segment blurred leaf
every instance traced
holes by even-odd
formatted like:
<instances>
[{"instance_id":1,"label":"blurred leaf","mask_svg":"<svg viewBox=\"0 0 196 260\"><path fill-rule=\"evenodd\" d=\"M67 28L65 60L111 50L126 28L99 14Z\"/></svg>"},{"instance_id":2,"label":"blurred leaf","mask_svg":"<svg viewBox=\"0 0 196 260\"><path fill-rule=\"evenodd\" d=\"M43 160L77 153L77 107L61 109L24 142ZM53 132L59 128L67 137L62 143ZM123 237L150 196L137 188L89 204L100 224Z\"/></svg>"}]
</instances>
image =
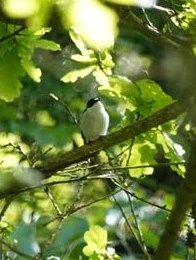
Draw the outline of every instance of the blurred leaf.
<instances>
[{"instance_id":1,"label":"blurred leaf","mask_svg":"<svg viewBox=\"0 0 196 260\"><path fill-rule=\"evenodd\" d=\"M23 187L30 186L34 186L39 185L42 179L42 177L41 173L33 169L18 167L17 168L1 169L0 176L0 193L5 193L12 190L13 192L18 190Z\"/></svg>"},{"instance_id":2,"label":"blurred leaf","mask_svg":"<svg viewBox=\"0 0 196 260\"><path fill-rule=\"evenodd\" d=\"M107 85L109 82L109 80L107 76L102 70L97 67L93 72L93 75L98 83L101 85Z\"/></svg>"},{"instance_id":3,"label":"blurred leaf","mask_svg":"<svg viewBox=\"0 0 196 260\"><path fill-rule=\"evenodd\" d=\"M67 28L73 28L81 37L86 44L91 47L95 49L109 48L113 46L116 35L118 30L117 27L118 18L116 14L113 10L96 0L76 0L74 1L65 1L63 5L59 7L62 14L63 25ZM77 14L80 13L80 15Z\"/></svg>"},{"instance_id":4,"label":"blurred leaf","mask_svg":"<svg viewBox=\"0 0 196 260\"><path fill-rule=\"evenodd\" d=\"M94 53L94 51L90 50L89 51L86 45L77 32L72 28L71 30L70 28L69 34L72 40L76 46L80 51L81 53L84 57L87 56L88 56L88 57Z\"/></svg>"},{"instance_id":5,"label":"blurred leaf","mask_svg":"<svg viewBox=\"0 0 196 260\"><path fill-rule=\"evenodd\" d=\"M124 156L122 164L124 166L130 165L132 167L137 166L137 168L129 170L130 176L135 178L139 178L144 175L149 175L153 173L153 167L141 167L144 166L153 165L156 163L155 158L156 152L157 152L156 148L154 144L146 140L145 139L145 135L143 135L143 137L136 138L136 140L134 143L133 147L124 154Z\"/></svg>"},{"instance_id":6,"label":"blurred leaf","mask_svg":"<svg viewBox=\"0 0 196 260\"><path fill-rule=\"evenodd\" d=\"M112 75L112 70L110 69L114 68L115 64L113 60L113 58L109 51L107 49L105 50L100 52L99 57L99 58L101 65L101 69L108 75Z\"/></svg>"},{"instance_id":7,"label":"blurred leaf","mask_svg":"<svg viewBox=\"0 0 196 260\"><path fill-rule=\"evenodd\" d=\"M9 16L15 18L26 18L30 16L34 15L39 7L39 1L35 0L3 0L3 8L8 15Z\"/></svg>"},{"instance_id":8,"label":"blurred leaf","mask_svg":"<svg viewBox=\"0 0 196 260\"><path fill-rule=\"evenodd\" d=\"M35 48L39 48L53 51L60 51L61 49L60 45L52 41L44 39L39 39L39 40L35 42Z\"/></svg>"},{"instance_id":9,"label":"blurred leaf","mask_svg":"<svg viewBox=\"0 0 196 260\"><path fill-rule=\"evenodd\" d=\"M54 242L50 245L47 247L47 251L45 253L47 256L54 255L60 256L61 254L65 253L68 247L71 243L77 239L82 238L84 232L88 229L88 225L86 220L78 217L70 217L64 221L62 225L60 230L57 232L55 234Z\"/></svg>"},{"instance_id":10,"label":"blurred leaf","mask_svg":"<svg viewBox=\"0 0 196 260\"><path fill-rule=\"evenodd\" d=\"M35 224L20 224L22 225L18 225L12 235L12 239L15 240L16 240L16 246L18 250L26 254L26 255L33 256L37 255L40 251L40 248L37 242L36 237L36 229Z\"/></svg>"},{"instance_id":11,"label":"blurred leaf","mask_svg":"<svg viewBox=\"0 0 196 260\"><path fill-rule=\"evenodd\" d=\"M14 48L12 50L8 52L2 58L1 56L0 71L0 98L8 102L13 101L13 99L19 96L20 94L20 89L22 88L22 84L20 81L20 77L24 76L24 71L21 65L19 58L17 54L17 50L18 49ZM10 78L10 74L11 72L11 76Z\"/></svg>"},{"instance_id":12,"label":"blurred leaf","mask_svg":"<svg viewBox=\"0 0 196 260\"><path fill-rule=\"evenodd\" d=\"M42 73L40 69L35 67L35 66L31 60L27 59L21 59L21 65L22 65L24 69L27 73L35 82L39 83L41 81L41 77Z\"/></svg>"},{"instance_id":13,"label":"blurred leaf","mask_svg":"<svg viewBox=\"0 0 196 260\"><path fill-rule=\"evenodd\" d=\"M171 96L170 96L163 92L163 91L159 85L155 82L151 80L145 79L146 80L141 80L136 82L136 86L139 88L140 92L140 102L138 103L139 107L139 112L140 112L142 116L146 116L172 103L172 99Z\"/></svg>"},{"instance_id":14,"label":"blurred leaf","mask_svg":"<svg viewBox=\"0 0 196 260\"><path fill-rule=\"evenodd\" d=\"M184 176L186 170L185 165L180 164L181 163L185 161L184 160L183 154L180 154L180 151L175 148L175 144L172 140L167 133L161 132L159 133L157 133L157 141L162 147L164 151L165 158L169 159L170 162L175 163L180 163L178 164L180 165L171 165L171 168L175 171L181 176ZM182 149L182 147L180 148L179 146L179 149Z\"/></svg>"},{"instance_id":15,"label":"blurred leaf","mask_svg":"<svg viewBox=\"0 0 196 260\"><path fill-rule=\"evenodd\" d=\"M101 254L105 255L104 254L106 250L107 242L107 231L101 227L99 226L92 226L89 231L88 231L84 234L84 238L87 244L88 245L83 248L83 252L86 256L90 256L96 254L98 255ZM96 258L99 259L101 258Z\"/></svg>"}]
</instances>

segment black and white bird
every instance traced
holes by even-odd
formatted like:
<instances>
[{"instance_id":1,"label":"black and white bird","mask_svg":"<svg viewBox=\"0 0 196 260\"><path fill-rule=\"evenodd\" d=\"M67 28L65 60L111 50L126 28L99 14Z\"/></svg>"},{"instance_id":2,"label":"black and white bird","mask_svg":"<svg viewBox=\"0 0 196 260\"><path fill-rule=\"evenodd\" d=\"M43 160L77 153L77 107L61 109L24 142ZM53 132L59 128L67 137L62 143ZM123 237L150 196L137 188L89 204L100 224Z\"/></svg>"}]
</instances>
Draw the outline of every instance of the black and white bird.
<instances>
[{"instance_id":1,"label":"black and white bird","mask_svg":"<svg viewBox=\"0 0 196 260\"><path fill-rule=\"evenodd\" d=\"M108 130L109 124L109 116L103 104L98 97L94 97L96 98L91 98L88 102L86 108L81 116L80 125L83 136L86 143L96 140L100 137L106 135Z\"/></svg>"}]
</instances>

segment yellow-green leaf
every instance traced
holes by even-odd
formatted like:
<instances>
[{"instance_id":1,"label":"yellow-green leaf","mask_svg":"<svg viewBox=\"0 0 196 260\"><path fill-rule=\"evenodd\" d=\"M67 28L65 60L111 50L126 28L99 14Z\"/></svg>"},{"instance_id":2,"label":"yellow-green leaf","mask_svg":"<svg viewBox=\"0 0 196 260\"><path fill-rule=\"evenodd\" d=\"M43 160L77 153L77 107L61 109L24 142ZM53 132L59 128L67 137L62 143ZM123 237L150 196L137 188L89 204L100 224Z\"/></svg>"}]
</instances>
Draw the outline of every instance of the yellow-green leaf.
<instances>
[{"instance_id":1,"label":"yellow-green leaf","mask_svg":"<svg viewBox=\"0 0 196 260\"><path fill-rule=\"evenodd\" d=\"M63 81L65 83L71 82L72 83L76 82L78 78L83 78L90 74L95 68L97 66L93 65L91 66L89 66L84 68L71 71L64 75L61 79L61 81Z\"/></svg>"},{"instance_id":2,"label":"yellow-green leaf","mask_svg":"<svg viewBox=\"0 0 196 260\"><path fill-rule=\"evenodd\" d=\"M3 0L3 8L7 15L14 18L26 18L31 16L35 14L39 7L39 1L37 0Z\"/></svg>"},{"instance_id":3,"label":"yellow-green leaf","mask_svg":"<svg viewBox=\"0 0 196 260\"><path fill-rule=\"evenodd\" d=\"M118 17L114 11L110 8L103 4L99 1L95 0L75 0L73 1L66 1L61 8L63 23L66 28L73 28L76 30L77 34L81 36L82 40L89 46L95 49L109 48L113 46L118 30L117 25L118 21Z\"/></svg>"},{"instance_id":4,"label":"yellow-green leaf","mask_svg":"<svg viewBox=\"0 0 196 260\"><path fill-rule=\"evenodd\" d=\"M39 39L41 40L37 40L35 43L35 48L39 48L53 51L57 51L61 50L61 49L60 45L52 41L44 39Z\"/></svg>"},{"instance_id":5,"label":"yellow-green leaf","mask_svg":"<svg viewBox=\"0 0 196 260\"><path fill-rule=\"evenodd\" d=\"M32 61L28 59L23 59L22 58L21 63L24 69L27 73L29 76L30 77L36 82L39 83L41 81L41 77L42 73L40 69L41 68L36 68Z\"/></svg>"},{"instance_id":6,"label":"yellow-green leaf","mask_svg":"<svg viewBox=\"0 0 196 260\"><path fill-rule=\"evenodd\" d=\"M10 52L7 52L2 58L1 56L0 69L0 98L8 102L14 101L12 100L20 95L20 89L22 88L22 84L20 81L20 77L24 76L24 72L17 54L17 51L14 47Z\"/></svg>"},{"instance_id":7,"label":"yellow-green leaf","mask_svg":"<svg viewBox=\"0 0 196 260\"><path fill-rule=\"evenodd\" d=\"M99 254L104 254L106 249L107 241L107 231L101 227L97 225L96 226L92 226L89 231L85 232L84 237L84 239L88 245L83 248L83 252L86 256L90 256L94 254L94 253Z\"/></svg>"}]
</instances>

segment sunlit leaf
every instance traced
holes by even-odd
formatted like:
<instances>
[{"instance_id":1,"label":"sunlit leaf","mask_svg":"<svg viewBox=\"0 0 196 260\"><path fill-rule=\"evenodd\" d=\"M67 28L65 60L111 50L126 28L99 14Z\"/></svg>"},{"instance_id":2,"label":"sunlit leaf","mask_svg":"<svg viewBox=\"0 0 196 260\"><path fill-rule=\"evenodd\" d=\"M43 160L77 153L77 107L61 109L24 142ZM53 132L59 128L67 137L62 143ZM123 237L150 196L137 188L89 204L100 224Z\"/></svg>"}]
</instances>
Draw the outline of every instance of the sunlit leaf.
<instances>
[{"instance_id":1,"label":"sunlit leaf","mask_svg":"<svg viewBox=\"0 0 196 260\"><path fill-rule=\"evenodd\" d=\"M72 83L76 82L78 78L83 78L90 74L95 68L97 66L93 65L92 66L84 67L86 68L74 70L69 72L62 77L61 80L62 81L65 83L71 82Z\"/></svg>"},{"instance_id":2,"label":"sunlit leaf","mask_svg":"<svg viewBox=\"0 0 196 260\"><path fill-rule=\"evenodd\" d=\"M84 55L77 54L75 54L71 56L71 59L84 64L92 64L96 63L97 59L95 57L91 57L88 55L82 56Z\"/></svg>"},{"instance_id":3,"label":"sunlit leaf","mask_svg":"<svg viewBox=\"0 0 196 260\"><path fill-rule=\"evenodd\" d=\"M72 28L71 28L69 32L69 34L72 40L78 49L80 50L81 54L85 56L89 51L86 45L77 32L77 31ZM90 52L92 52L91 50Z\"/></svg>"},{"instance_id":4,"label":"sunlit leaf","mask_svg":"<svg viewBox=\"0 0 196 260\"><path fill-rule=\"evenodd\" d=\"M26 18L34 14L38 10L39 6L39 1L35 0L3 0L3 8L8 15L8 16L16 18Z\"/></svg>"},{"instance_id":5,"label":"sunlit leaf","mask_svg":"<svg viewBox=\"0 0 196 260\"><path fill-rule=\"evenodd\" d=\"M140 178L140 177L145 175L149 175L153 173L153 167L150 167L150 165L154 165L156 163L155 158L154 158L157 151L156 150L155 144L152 143L146 140L144 135L141 139L137 139L134 143L133 147L124 154L123 160L122 164L125 166L129 165L134 168L129 170L130 176L136 178ZM133 167L136 166L136 168Z\"/></svg>"},{"instance_id":6,"label":"sunlit leaf","mask_svg":"<svg viewBox=\"0 0 196 260\"><path fill-rule=\"evenodd\" d=\"M65 1L64 5L61 7L61 11L63 14L63 23L66 28L74 28L81 37L85 43L93 48L98 49L105 48L109 48L113 46L115 38L117 34L117 26L118 18L116 14L113 10L96 0L75 0L73 1Z\"/></svg>"},{"instance_id":7,"label":"sunlit leaf","mask_svg":"<svg viewBox=\"0 0 196 260\"><path fill-rule=\"evenodd\" d=\"M88 245L83 248L83 252L86 256L90 256L94 254L94 253L99 254L104 254L106 249L107 241L107 231L101 227L99 226L92 226L89 231L88 231L84 234L84 238L87 244Z\"/></svg>"},{"instance_id":8,"label":"sunlit leaf","mask_svg":"<svg viewBox=\"0 0 196 260\"><path fill-rule=\"evenodd\" d=\"M21 63L24 69L27 73L35 82L39 83L41 81L41 77L42 73L40 69L35 67L35 66L31 60L27 59L23 59L22 58Z\"/></svg>"},{"instance_id":9,"label":"sunlit leaf","mask_svg":"<svg viewBox=\"0 0 196 260\"><path fill-rule=\"evenodd\" d=\"M105 51L100 53L99 57L101 65L102 70L108 75L112 75L112 70L111 70L115 65L114 61L113 60L112 55L108 52L110 51L106 50Z\"/></svg>"},{"instance_id":10,"label":"sunlit leaf","mask_svg":"<svg viewBox=\"0 0 196 260\"><path fill-rule=\"evenodd\" d=\"M98 83L101 85L107 85L109 84L109 80L107 76L102 70L97 67L95 71L94 70L93 75Z\"/></svg>"},{"instance_id":11,"label":"sunlit leaf","mask_svg":"<svg viewBox=\"0 0 196 260\"><path fill-rule=\"evenodd\" d=\"M53 51L57 51L61 50L61 49L60 45L52 41L44 39L41 39L35 42L35 48L39 48Z\"/></svg>"}]
</instances>

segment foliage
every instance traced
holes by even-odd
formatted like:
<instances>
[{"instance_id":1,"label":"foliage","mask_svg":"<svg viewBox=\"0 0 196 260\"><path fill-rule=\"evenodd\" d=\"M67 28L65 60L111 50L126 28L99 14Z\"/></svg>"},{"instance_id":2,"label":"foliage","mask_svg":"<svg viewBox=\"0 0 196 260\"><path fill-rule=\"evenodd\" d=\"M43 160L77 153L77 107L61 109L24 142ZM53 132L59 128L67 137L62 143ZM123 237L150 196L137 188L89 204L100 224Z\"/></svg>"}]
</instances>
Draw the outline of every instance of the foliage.
<instances>
[{"instance_id":1,"label":"foliage","mask_svg":"<svg viewBox=\"0 0 196 260\"><path fill-rule=\"evenodd\" d=\"M171 214L178 185L187 179L186 166L194 171L194 166L188 164L195 136L194 132L195 116L193 109L195 98L194 86L195 42L195 1L160 1L160 7L158 1L78 0L71 1L39 0L3 0L0 5L0 181L0 254L3 259L89 259L93 260L148 259L155 257L155 253L167 219ZM133 139L128 139L115 145L109 144L107 149L99 154L98 166L89 164L89 158L64 167L60 163L57 171L47 172L56 163L66 156L68 151L75 150L83 144L79 126L80 116L87 100L97 95L101 97L110 115L110 132L122 131L121 134L126 136L126 128L139 122L148 123L154 126L147 132L137 129ZM195 243L190 243L190 235L195 239L194 209L183 217L184 224L171 259L195 259ZM184 104L189 110L188 116L181 114L169 121L169 116L164 109L173 105L180 96L190 101ZM151 116L157 113L165 118L164 124L160 125L150 121ZM99 142L102 151L104 139ZM194 194L194 188L189 193ZM187 202L188 208L192 204Z\"/></svg>"}]
</instances>

